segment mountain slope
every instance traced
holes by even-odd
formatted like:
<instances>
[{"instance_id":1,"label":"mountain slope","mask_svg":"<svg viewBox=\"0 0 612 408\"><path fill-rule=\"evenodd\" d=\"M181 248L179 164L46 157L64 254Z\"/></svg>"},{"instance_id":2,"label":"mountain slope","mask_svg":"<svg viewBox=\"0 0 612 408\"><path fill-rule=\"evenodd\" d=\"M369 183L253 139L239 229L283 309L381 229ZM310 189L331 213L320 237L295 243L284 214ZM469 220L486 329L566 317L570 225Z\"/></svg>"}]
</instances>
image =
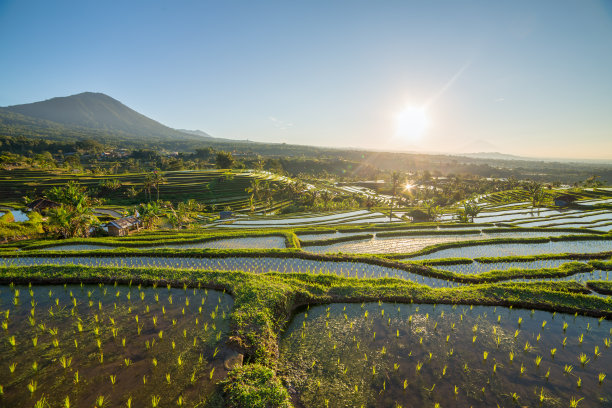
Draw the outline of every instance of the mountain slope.
<instances>
[{"instance_id":1,"label":"mountain slope","mask_svg":"<svg viewBox=\"0 0 612 408\"><path fill-rule=\"evenodd\" d=\"M18 118L23 124L29 120L35 123L43 124L46 120L47 126L58 126L74 130L77 133L89 130L98 133L116 136L121 139L176 139L203 140L196 135L188 135L165 126L131 109L120 102L102 93L85 92L80 94L64 97L58 97L43 101L27 104L10 106L2 109L4 113L3 117L7 117L6 111L16 114L23 115L30 119Z\"/></svg>"}]
</instances>

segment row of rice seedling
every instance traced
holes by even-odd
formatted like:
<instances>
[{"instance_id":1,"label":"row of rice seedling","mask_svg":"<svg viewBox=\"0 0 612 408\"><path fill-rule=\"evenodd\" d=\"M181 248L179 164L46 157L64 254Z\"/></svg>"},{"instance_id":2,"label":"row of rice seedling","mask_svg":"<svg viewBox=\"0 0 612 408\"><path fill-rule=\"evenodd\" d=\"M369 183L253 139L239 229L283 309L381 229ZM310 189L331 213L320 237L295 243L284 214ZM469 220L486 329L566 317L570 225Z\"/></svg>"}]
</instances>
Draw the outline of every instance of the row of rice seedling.
<instances>
[{"instance_id":1,"label":"row of rice seedling","mask_svg":"<svg viewBox=\"0 0 612 408\"><path fill-rule=\"evenodd\" d=\"M173 244L172 241L163 245L156 245L148 247L152 249L159 248L175 248L179 249L198 248L221 249L270 248L285 248L285 238L278 236L268 236L266 237L225 238L201 242L194 242ZM112 247L104 245L78 244L69 244L65 245L60 245L40 248L46 251L68 251L85 250L112 249Z\"/></svg>"},{"instance_id":2,"label":"row of rice seedling","mask_svg":"<svg viewBox=\"0 0 612 408\"><path fill-rule=\"evenodd\" d=\"M205 400L213 390L215 383L227 373L222 360L228 354L225 344L232 301L230 297L219 292L195 289L151 288L99 284L91 285L0 286L0 318L3 322L0 337L0 400L3 406L103 407L112 406L134 407L157 406L194 406Z\"/></svg>"},{"instance_id":3,"label":"row of rice seedling","mask_svg":"<svg viewBox=\"0 0 612 408\"><path fill-rule=\"evenodd\" d=\"M481 232L479 235L467 234L464 232L444 231L444 234L437 234L429 236L425 235L401 237L382 237L376 236L370 239L357 241L347 241L339 242L328 245L310 245L304 248L307 251L318 253L340 252L347 253L406 253L418 251L434 245L451 242L486 240L500 238L527 238L546 237L567 235L567 232L539 231L522 231L518 230L515 232L503 232L493 233L494 231Z\"/></svg>"},{"instance_id":4,"label":"row of rice seedling","mask_svg":"<svg viewBox=\"0 0 612 408\"><path fill-rule=\"evenodd\" d=\"M492 307L379 304L335 304L310 307L295 316L281 338L279 370L296 400L305 407L342 407L349 406L388 407L499 406L601 406L612 400L612 388L608 386L609 367L612 362L612 325L608 321L553 313Z\"/></svg>"},{"instance_id":5,"label":"row of rice seedling","mask_svg":"<svg viewBox=\"0 0 612 408\"><path fill-rule=\"evenodd\" d=\"M67 257L41 257L5 258L0 261L0 265L23 266L63 265L104 266L139 268L174 268L193 270L242 271L252 273L278 272L289 273L334 274L339 276L361 278L384 278L395 277L428 285L434 287L455 287L457 283L446 280L425 276L399 269L372 264L348 261L344 262L320 261L306 259L290 258L255 257L251 258L243 257L201 258L173 257L77 257L69 256Z\"/></svg>"},{"instance_id":6,"label":"row of rice seedling","mask_svg":"<svg viewBox=\"0 0 612 408\"><path fill-rule=\"evenodd\" d=\"M604 240L576 240L570 241L566 240L558 241L523 243L507 243L474 245L442 249L432 253L410 257L411 260L464 257L465 258L492 257L522 255L578 253L593 253L606 252L612 250L612 241L603 239Z\"/></svg>"}]
</instances>

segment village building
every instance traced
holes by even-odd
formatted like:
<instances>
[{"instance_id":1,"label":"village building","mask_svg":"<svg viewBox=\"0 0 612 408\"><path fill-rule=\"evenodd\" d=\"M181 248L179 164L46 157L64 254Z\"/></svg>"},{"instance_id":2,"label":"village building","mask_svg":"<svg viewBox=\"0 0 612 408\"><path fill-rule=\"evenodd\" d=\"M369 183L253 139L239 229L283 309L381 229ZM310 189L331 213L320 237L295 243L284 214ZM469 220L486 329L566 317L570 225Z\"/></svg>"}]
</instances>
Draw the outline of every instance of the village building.
<instances>
[{"instance_id":1,"label":"village building","mask_svg":"<svg viewBox=\"0 0 612 408\"><path fill-rule=\"evenodd\" d=\"M37 199L27 204L26 207L29 211L35 211L41 213L49 209L59 207L60 204L51 200L44 198L37 198Z\"/></svg>"},{"instance_id":2,"label":"village building","mask_svg":"<svg viewBox=\"0 0 612 408\"><path fill-rule=\"evenodd\" d=\"M141 222L140 219L134 216L130 216L122 218L110 222L107 224L108 234L111 236L124 236L129 235L130 232L139 230L141 226Z\"/></svg>"},{"instance_id":3,"label":"village building","mask_svg":"<svg viewBox=\"0 0 612 408\"><path fill-rule=\"evenodd\" d=\"M562 195L554 198L554 204L559 207L566 206L576 201L576 197L575 197L571 195Z\"/></svg>"}]
</instances>

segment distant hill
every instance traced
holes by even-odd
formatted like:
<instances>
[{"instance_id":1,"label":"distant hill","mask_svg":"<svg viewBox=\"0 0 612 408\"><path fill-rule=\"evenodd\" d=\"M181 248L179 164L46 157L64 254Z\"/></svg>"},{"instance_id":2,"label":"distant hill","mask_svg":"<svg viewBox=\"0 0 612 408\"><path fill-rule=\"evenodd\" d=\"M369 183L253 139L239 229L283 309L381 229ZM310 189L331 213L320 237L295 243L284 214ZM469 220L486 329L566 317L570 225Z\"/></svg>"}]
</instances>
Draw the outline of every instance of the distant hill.
<instances>
[{"instance_id":1,"label":"distant hill","mask_svg":"<svg viewBox=\"0 0 612 408\"><path fill-rule=\"evenodd\" d=\"M469 153L459 154L458 156L473 158L485 159L502 160L538 160L536 159L528 158L524 157L496 152L480 152L476 153Z\"/></svg>"},{"instance_id":2,"label":"distant hill","mask_svg":"<svg viewBox=\"0 0 612 408\"><path fill-rule=\"evenodd\" d=\"M85 92L80 94L64 97L58 97L43 101L0 108L0 134L14 134L18 129L27 130L48 137L66 135L70 135L77 138L94 137L116 138L123 141L132 139L149 140L202 140L202 136L184 133L168 127L137 112L118 101L102 93Z\"/></svg>"},{"instance_id":3,"label":"distant hill","mask_svg":"<svg viewBox=\"0 0 612 408\"><path fill-rule=\"evenodd\" d=\"M200 137L202 140L206 140L212 142L236 142L236 140L223 138L214 137L207 133L200 130L175 129L179 132L191 135Z\"/></svg>"}]
</instances>

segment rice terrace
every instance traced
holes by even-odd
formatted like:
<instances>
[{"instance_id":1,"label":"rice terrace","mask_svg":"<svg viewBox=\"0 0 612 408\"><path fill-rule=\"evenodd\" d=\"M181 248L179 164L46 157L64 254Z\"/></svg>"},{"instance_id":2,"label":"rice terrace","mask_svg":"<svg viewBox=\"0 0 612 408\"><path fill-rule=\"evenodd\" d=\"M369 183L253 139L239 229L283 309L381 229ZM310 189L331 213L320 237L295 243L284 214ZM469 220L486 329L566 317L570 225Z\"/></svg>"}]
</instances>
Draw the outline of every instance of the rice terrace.
<instances>
[{"instance_id":1,"label":"rice terrace","mask_svg":"<svg viewBox=\"0 0 612 408\"><path fill-rule=\"evenodd\" d=\"M260 2L159 4L155 2L8 2L0 4L0 40L6 57L0 75L0 407L51 408L222 408L365 408L612 407L612 100L610 94L612 10L605 1L484 3L464 2Z\"/></svg>"}]
</instances>

